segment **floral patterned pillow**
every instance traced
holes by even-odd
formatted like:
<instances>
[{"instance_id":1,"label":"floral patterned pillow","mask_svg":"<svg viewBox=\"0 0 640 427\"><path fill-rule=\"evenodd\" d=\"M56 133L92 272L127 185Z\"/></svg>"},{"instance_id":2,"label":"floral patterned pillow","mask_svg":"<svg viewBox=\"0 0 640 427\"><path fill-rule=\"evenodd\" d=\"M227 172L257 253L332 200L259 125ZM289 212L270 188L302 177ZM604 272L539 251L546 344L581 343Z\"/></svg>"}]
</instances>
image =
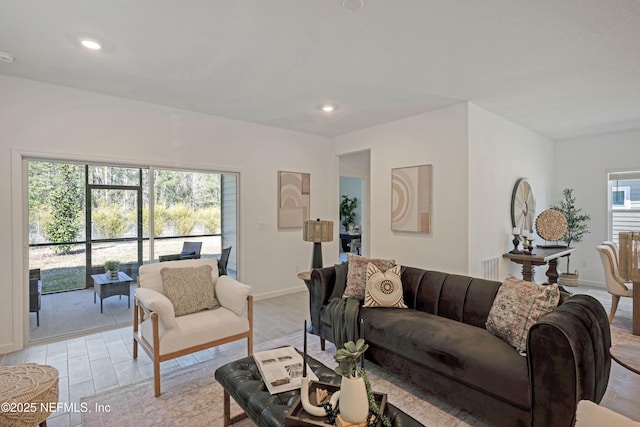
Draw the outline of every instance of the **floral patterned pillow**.
<instances>
[{"instance_id":1,"label":"floral patterned pillow","mask_svg":"<svg viewBox=\"0 0 640 427\"><path fill-rule=\"evenodd\" d=\"M390 269L395 263L393 260L371 259L353 254L347 254L348 264L347 282L343 298L356 298L362 300L364 299L366 284L366 277L367 267L370 262L374 264L378 268L383 271Z\"/></svg>"},{"instance_id":2,"label":"floral patterned pillow","mask_svg":"<svg viewBox=\"0 0 640 427\"><path fill-rule=\"evenodd\" d=\"M528 332L532 325L545 315L557 307L561 295L557 285L540 285L519 279L513 276L509 275L502 284L498 291L491 308L486 323L486 329L493 334L501 338L513 346L519 352L524 355L526 351L526 347Z\"/></svg>"}]
</instances>

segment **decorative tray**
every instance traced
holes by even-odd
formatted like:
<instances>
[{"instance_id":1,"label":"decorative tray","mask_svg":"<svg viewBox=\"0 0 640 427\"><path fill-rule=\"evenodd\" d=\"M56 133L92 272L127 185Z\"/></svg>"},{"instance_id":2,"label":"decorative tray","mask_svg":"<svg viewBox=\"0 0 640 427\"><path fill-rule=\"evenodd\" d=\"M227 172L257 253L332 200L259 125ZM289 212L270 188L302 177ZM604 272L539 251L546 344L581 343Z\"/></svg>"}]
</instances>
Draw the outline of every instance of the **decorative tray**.
<instances>
[{"instance_id":1,"label":"decorative tray","mask_svg":"<svg viewBox=\"0 0 640 427\"><path fill-rule=\"evenodd\" d=\"M328 422L327 417L319 417L313 416L305 412L301 402L300 397L297 397L285 418L285 427L292 427L321 426L332 426ZM315 398L316 394L315 390L318 388L327 390L329 394L328 400L332 394L340 389L339 385L332 384L321 382L311 382L309 385L310 401L313 405L318 405ZM387 394L373 391L374 397L380 411L380 413L384 413L387 400ZM380 420L375 424L379 427L381 424Z\"/></svg>"}]
</instances>

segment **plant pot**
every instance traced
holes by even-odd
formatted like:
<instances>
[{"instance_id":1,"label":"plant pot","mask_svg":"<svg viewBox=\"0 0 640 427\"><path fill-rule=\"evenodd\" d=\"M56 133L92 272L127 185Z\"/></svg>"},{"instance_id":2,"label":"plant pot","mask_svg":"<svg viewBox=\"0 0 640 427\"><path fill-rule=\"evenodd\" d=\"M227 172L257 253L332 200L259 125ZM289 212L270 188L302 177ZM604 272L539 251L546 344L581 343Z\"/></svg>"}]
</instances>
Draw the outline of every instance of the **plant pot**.
<instances>
[{"instance_id":1,"label":"plant pot","mask_svg":"<svg viewBox=\"0 0 640 427\"><path fill-rule=\"evenodd\" d=\"M339 401L340 414L345 421L351 423L359 423L366 420L369 412L369 405L368 398L363 377L350 378L342 376Z\"/></svg>"},{"instance_id":2,"label":"plant pot","mask_svg":"<svg viewBox=\"0 0 640 427\"><path fill-rule=\"evenodd\" d=\"M108 278L114 280L119 279L119 271L106 271L106 274Z\"/></svg>"},{"instance_id":3,"label":"plant pot","mask_svg":"<svg viewBox=\"0 0 640 427\"><path fill-rule=\"evenodd\" d=\"M579 276L578 272L577 271L574 273L563 273L559 276L558 281L558 285L565 286L574 286L572 287L578 286Z\"/></svg>"}]
</instances>

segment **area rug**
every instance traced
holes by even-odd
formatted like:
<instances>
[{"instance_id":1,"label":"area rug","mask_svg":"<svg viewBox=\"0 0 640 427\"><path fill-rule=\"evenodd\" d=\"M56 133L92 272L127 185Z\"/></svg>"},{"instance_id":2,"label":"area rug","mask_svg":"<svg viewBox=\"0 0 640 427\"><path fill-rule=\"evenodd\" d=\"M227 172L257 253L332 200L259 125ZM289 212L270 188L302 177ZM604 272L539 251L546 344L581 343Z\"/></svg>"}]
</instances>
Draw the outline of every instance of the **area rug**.
<instances>
[{"instance_id":1,"label":"area rug","mask_svg":"<svg viewBox=\"0 0 640 427\"><path fill-rule=\"evenodd\" d=\"M109 408L109 411L91 411L82 414L83 427L130 426L142 427L149 426L223 426L223 390L214 377L215 370L222 365L245 356L247 351L239 349L222 355L218 358L187 367L162 376L162 394L156 399L153 394L153 379L148 379L135 384L121 387L82 399L88 408ZM388 401L426 425L451 427L474 426L487 426L471 415L440 400L434 396L420 390L415 386L385 373L382 369L368 361L366 367L373 389L387 392ZM309 355L330 367L337 366L333 358L335 348L329 341L325 351L320 350L319 337L309 336L308 349ZM255 351L262 350L284 345L293 345L298 348L303 348L303 332L297 332L256 346ZM240 427L255 425L250 420L244 420L234 425ZM240 409L232 400L232 414L241 413Z\"/></svg>"},{"instance_id":2,"label":"area rug","mask_svg":"<svg viewBox=\"0 0 640 427\"><path fill-rule=\"evenodd\" d=\"M222 349L217 358L162 375L162 395L156 399L153 394L153 380L149 379L130 385L121 387L82 399L89 408L109 408L108 412L91 411L82 414L83 427L129 426L134 425L138 427L153 426L223 426L222 388L214 378L215 369L223 365L246 355L246 347L237 345L228 345L231 350ZM419 389L414 385L390 375L371 362L367 362L366 368L374 389L386 392L389 401L425 425L451 427L488 426L461 409L454 407L434 396ZM333 359L335 348L329 341L325 351L320 350L319 339L315 336L309 336L308 354L331 368L336 365ZM640 343L640 337L632 336L629 325L622 316L611 325L613 344L632 342ZM255 350L262 350L284 345L292 345L302 349L303 332L297 332L277 339L256 345ZM254 425L250 420L244 420L234 425L241 427ZM232 414L242 412L232 399Z\"/></svg>"}]
</instances>

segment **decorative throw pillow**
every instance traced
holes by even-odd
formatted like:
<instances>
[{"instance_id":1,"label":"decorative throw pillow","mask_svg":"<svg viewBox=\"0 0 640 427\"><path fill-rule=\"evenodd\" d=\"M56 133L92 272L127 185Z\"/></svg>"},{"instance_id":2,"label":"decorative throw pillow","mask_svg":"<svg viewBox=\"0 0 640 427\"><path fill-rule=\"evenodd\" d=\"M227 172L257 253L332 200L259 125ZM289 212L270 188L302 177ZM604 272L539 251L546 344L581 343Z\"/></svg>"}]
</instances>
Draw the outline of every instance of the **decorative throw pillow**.
<instances>
[{"instance_id":1,"label":"decorative throw pillow","mask_svg":"<svg viewBox=\"0 0 640 427\"><path fill-rule=\"evenodd\" d=\"M504 281L498 291L491 308L486 323L486 327L489 332L503 339L518 350L523 355L526 351L527 336L529 330L540 318L554 309L559 304L560 292L557 285L540 285L522 280L510 275Z\"/></svg>"},{"instance_id":2,"label":"decorative throw pillow","mask_svg":"<svg viewBox=\"0 0 640 427\"><path fill-rule=\"evenodd\" d=\"M346 287L347 278L348 270L348 263L346 262L335 265L335 274L336 276L335 280L334 287L330 296L329 300L336 298L342 298Z\"/></svg>"},{"instance_id":3,"label":"decorative throw pillow","mask_svg":"<svg viewBox=\"0 0 640 427\"><path fill-rule=\"evenodd\" d=\"M174 307L176 317L197 312L206 309L213 309L219 307L220 305L215 296L215 290L212 275L212 268L209 264L196 267L172 268L162 268L160 271L163 282L164 291Z\"/></svg>"},{"instance_id":4,"label":"decorative throw pillow","mask_svg":"<svg viewBox=\"0 0 640 427\"><path fill-rule=\"evenodd\" d=\"M348 253L347 255L348 259L348 269L347 282L343 298L357 298L361 300L364 299L364 296L366 284L366 276L367 266L370 262L380 269L386 271L394 265L394 260L372 259Z\"/></svg>"},{"instance_id":5,"label":"decorative throw pillow","mask_svg":"<svg viewBox=\"0 0 640 427\"><path fill-rule=\"evenodd\" d=\"M407 308L403 299L403 290L400 276L401 272L401 267L397 265L383 273L374 263L368 263L366 277L367 277L364 301L364 307L386 307Z\"/></svg>"}]
</instances>

